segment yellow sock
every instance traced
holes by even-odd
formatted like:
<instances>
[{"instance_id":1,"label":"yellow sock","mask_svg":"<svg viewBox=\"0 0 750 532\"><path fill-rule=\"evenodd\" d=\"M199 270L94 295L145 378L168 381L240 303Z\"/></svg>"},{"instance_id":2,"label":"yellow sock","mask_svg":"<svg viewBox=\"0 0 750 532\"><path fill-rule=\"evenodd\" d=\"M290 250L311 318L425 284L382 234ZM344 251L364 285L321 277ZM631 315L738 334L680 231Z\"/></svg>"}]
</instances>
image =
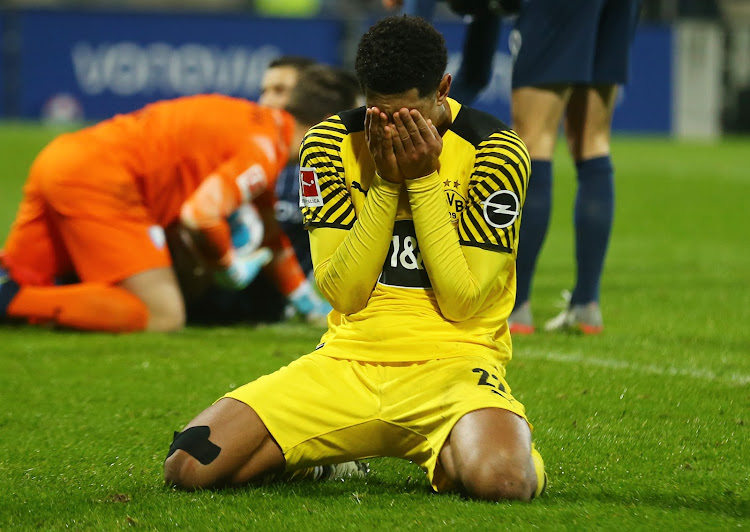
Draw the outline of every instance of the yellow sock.
<instances>
[{"instance_id":1,"label":"yellow sock","mask_svg":"<svg viewBox=\"0 0 750 532\"><path fill-rule=\"evenodd\" d=\"M537 487L533 498L535 498L543 494L546 490L548 479L546 471L545 472L544 462L540 454L536 449L533 443L531 453L537 477Z\"/></svg>"}]
</instances>

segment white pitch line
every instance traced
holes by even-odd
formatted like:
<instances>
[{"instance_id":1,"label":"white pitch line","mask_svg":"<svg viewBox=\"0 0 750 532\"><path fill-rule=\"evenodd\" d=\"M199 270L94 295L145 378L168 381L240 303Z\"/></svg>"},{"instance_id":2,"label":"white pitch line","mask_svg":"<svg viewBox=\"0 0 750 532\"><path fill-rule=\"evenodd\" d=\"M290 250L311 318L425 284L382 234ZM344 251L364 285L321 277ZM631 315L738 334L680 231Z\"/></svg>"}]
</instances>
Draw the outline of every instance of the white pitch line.
<instances>
[{"instance_id":1,"label":"white pitch line","mask_svg":"<svg viewBox=\"0 0 750 532\"><path fill-rule=\"evenodd\" d=\"M609 369L617 369L662 376L684 376L702 380L721 382L734 385L745 385L750 384L750 375L732 372L726 375L719 375L712 371L707 370L673 367L666 367L655 365L645 365L634 363L619 359L605 359L587 356L582 354L542 353L531 351L524 351L516 354L513 358L520 361L525 359L546 360L557 362L572 363Z\"/></svg>"}]
</instances>

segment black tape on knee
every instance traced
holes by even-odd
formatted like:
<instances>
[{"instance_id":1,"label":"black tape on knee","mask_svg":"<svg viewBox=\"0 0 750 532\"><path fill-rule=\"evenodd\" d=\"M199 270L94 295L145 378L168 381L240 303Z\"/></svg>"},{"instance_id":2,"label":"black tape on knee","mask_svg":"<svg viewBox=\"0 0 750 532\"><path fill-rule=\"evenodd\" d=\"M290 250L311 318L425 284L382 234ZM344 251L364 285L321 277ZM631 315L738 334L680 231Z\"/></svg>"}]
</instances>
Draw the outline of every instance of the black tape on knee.
<instances>
[{"instance_id":1,"label":"black tape on knee","mask_svg":"<svg viewBox=\"0 0 750 532\"><path fill-rule=\"evenodd\" d=\"M170 447L167 457L168 459L176 450L180 449L188 453L204 465L208 465L216 459L221 451L220 447L209 441L210 429L208 426L193 426L180 433L175 432L173 441Z\"/></svg>"}]
</instances>

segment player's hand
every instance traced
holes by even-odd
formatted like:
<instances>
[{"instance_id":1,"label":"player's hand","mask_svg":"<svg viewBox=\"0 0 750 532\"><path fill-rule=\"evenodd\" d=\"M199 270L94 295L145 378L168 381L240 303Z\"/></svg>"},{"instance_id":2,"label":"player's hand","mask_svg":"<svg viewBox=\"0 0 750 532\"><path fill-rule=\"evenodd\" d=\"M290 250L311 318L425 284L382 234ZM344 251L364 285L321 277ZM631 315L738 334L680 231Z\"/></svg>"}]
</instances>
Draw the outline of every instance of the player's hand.
<instances>
[{"instance_id":1,"label":"player's hand","mask_svg":"<svg viewBox=\"0 0 750 532\"><path fill-rule=\"evenodd\" d=\"M382 0L382 4L384 8L389 9L394 9L402 6L403 4L403 0Z\"/></svg>"},{"instance_id":2,"label":"player's hand","mask_svg":"<svg viewBox=\"0 0 750 532\"><path fill-rule=\"evenodd\" d=\"M229 266L224 269L217 270L214 275L214 279L217 284L226 289L239 291L248 286L258 275L264 266L270 262L273 257L272 251L268 248L262 247L246 255L235 256Z\"/></svg>"},{"instance_id":3,"label":"player's hand","mask_svg":"<svg viewBox=\"0 0 750 532\"><path fill-rule=\"evenodd\" d=\"M240 255L249 253L258 248L264 237L264 225L257 208L252 204L245 204L241 205L236 209L226 218L229 225L232 246Z\"/></svg>"},{"instance_id":4,"label":"player's hand","mask_svg":"<svg viewBox=\"0 0 750 532\"><path fill-rule=\"evenodd\" d=\"M393 114L396 133L391 140L396 160L401 173L404 179L414 179L426 176L438 170L439 166L439 157L441 153L443 144L442 139L431 120L426 120L418 110L403 108Z\"/></svg>"},{"instance_id":5,"label":"player's hand","mask_svg":"<svg viewBox=\"0 0 750 532\"><path fill-rule=\"evenodd\" d=\"M391 124L388 124L388 117L376 107L371 107L366 109L365 126L365 136L368 148L373 158L377 172L383 179L395 183L403 182L403 180L394 151L392 138L396 133L395 127Z\"/></svg>"}]
</instances>

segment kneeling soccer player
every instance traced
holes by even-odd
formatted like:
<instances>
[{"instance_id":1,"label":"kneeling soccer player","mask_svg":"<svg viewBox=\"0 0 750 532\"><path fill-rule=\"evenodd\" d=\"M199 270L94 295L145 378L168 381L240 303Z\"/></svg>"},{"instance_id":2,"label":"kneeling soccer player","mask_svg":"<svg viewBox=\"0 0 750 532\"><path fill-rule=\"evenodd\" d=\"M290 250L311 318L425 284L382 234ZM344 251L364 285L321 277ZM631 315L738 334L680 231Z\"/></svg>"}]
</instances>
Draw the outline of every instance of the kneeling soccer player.
<instances>
[{"instance_id":1,"label":"kneeling soccer player","mask_svg":"<svg viewBox=\"0 0 750 532\"><path fill-rule=\"evenodd\" d=\"M388 17L376 23L360 40L355 64L367 107L341 113L311 128L302 144L300 182L304 218L310 237L316 281L333 308L327 330L315 351L274 372L227 394L176 434L165 463L166 482L187 489L257 482L269 475L378 456L402 457L421 465L436 491L456 490L481 500L530 499L544 491L546 480L542 459L532 446L531 431L523 405L514 398L505 379L505 364L512 358L507 319L514 302L516 250L521 209L529 176L529 156L521 139L498 119L461 105L448 97L451 82L444 39L430 24L417 17Z\"/></svg>"}]
</instances>

